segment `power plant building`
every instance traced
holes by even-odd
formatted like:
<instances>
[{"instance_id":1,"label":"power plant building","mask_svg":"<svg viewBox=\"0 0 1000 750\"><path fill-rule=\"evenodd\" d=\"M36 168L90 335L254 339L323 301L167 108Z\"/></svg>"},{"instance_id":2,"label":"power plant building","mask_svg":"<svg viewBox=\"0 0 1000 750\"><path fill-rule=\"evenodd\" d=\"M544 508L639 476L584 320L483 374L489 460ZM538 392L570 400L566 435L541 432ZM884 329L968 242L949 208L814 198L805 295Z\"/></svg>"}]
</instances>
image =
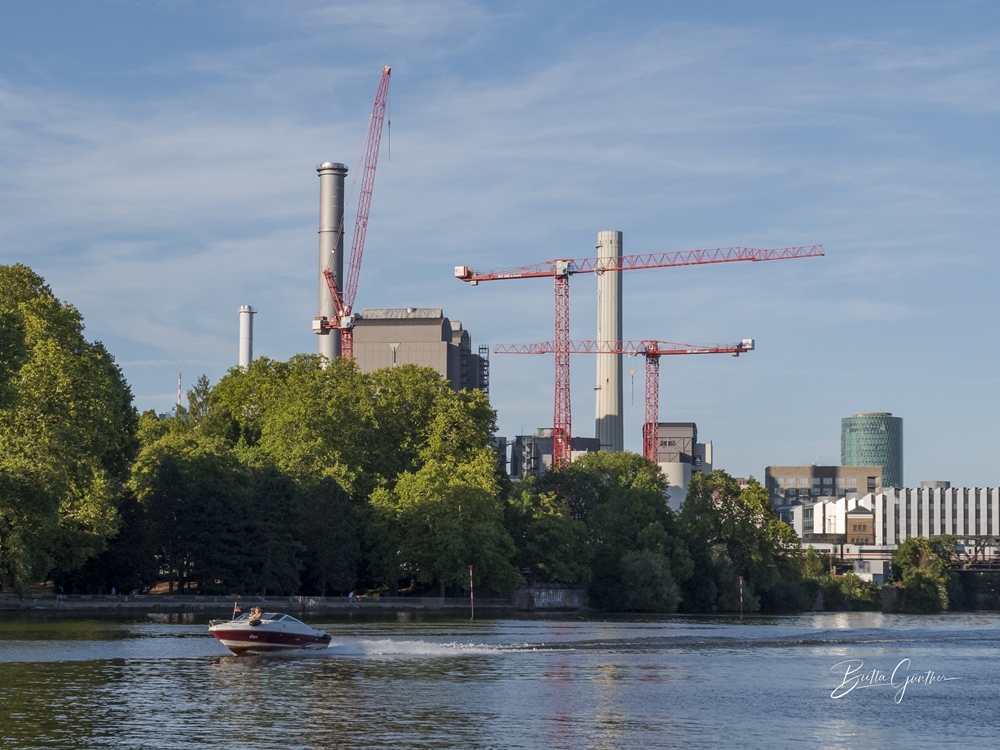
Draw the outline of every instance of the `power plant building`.
<instances>
[{"instance_id":1,"label":"power plant building","mask_svg":"<svg viewBox=\"0 0 1000 750\"><path fill-rule=\"evenodd\" d=\"M463 327L461 321L453 321L444 316L442 308L365 308L354 322L354 352L357 363L363 373L405 364L413 364L433 368L447 380L455 390L478 388L489 392L489 348L484 346L479 347L478 353L473 352L471 336Z\"/></svg>"},{"instance_id":2,"label":"power plant building","mask_svg":"<svg viewBox=\"0 0 1000 750\"><path fill-rule=\"evenodd\" d=\"M551 468L553 453L553 428L538 428L536 435L516 436L511 443L510 472L511 478L520 480L530 476L539 476ZM572 440L571 461L586 453L596 452L602 449L599 438L573 437Z\"/></svg>"},{"instance_id":3,"label":"power plant building","mask_svg":"<svg viewBox=\"0 0 1000 750\"><path fill-rule=\"evenodd\" d=\"M846 466L882 466L882 480L885 487L903 487L903 420L886 412L872 412L868 413L857 413L841 420L841 465Z\"/></svg>"},{"instance_id":4,"label":"power plant building","mask_svg":"<svg viewBox=\"0 0 1000 750\"><path fill-rule=\"evenodd\" d=\"M667 477L669 505L675 509L679 508L685 497L692 477L695 473L710 473L713 469L713 443L699 443L696 423L678 422L676 423L657 423L657 464Z\"/></svg>"}]
</instances>

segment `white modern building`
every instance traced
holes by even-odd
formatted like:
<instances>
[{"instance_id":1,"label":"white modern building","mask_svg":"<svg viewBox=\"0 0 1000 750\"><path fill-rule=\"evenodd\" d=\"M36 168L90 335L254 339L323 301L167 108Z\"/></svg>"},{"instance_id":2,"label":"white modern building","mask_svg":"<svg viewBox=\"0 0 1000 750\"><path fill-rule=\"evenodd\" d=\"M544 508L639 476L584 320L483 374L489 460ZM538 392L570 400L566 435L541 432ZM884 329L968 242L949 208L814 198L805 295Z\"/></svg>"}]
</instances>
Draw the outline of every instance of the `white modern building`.
<instances>
[{"instance_id":1,"label":"white modern building","mask_svg":"<svg viewBox=\"0 0 1000 750\"><path fill-rule=\"evenodd\" d=\"M782 508L782 513L804 541L809 535L857 535L856 531L847 527L848 514L862 508L872 515L874 546L893 545L915 536L931 537L948 534L960 539L972 538L995 539L1000 533L1000 487L984 488L922 488L912 489L890 489L857 497L820 497L813 501Z\"/></svg>"},{"instance_id":2,"label":"white modern building","mask_svg":"<svg viewBox=\"0 0 1000 750\"><path fill-rule=\"evenodd\" d=\"M997 539L1000 534L1000 487L984 488L952 488L944 482L927 482L923 487L912 489L889 489L856 497L820 497L780 508L778 513L798 534L804 547L812 546L819 553L835 554L839 557L864 563L855 567L860 574L875 572L875 580L899 544L909 538L918 536L930 538L946 534L955 537L967 552L978 550L979 554L996 555L998 550Z\"/></svg>"}]
</instances>

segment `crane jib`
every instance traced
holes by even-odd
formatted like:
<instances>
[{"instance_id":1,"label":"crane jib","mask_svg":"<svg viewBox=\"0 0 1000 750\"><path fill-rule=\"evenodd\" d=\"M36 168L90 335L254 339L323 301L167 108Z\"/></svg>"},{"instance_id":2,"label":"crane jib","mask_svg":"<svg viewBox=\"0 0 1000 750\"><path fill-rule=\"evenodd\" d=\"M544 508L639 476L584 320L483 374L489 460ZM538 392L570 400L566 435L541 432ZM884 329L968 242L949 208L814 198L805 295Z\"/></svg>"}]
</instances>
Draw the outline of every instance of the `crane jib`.
<instances>
[{"instance_id":1,"label":"crane jib","mask_svg":"<svg viewBox=\"0 0 1000 750\"><path fill-rule=\"evenodd\" d=\"M557 259L529 266L499 271L475 271L465 266L456 267L456 278L471 282L571 275L579 273L602 273L608 271L640 270L667 267L746 261L764 261L816 257L823 257L823 245L814 245L773 249L763 249L740 247L648 254L626 255L616 258Z\"/></svg>"}]
</instances>

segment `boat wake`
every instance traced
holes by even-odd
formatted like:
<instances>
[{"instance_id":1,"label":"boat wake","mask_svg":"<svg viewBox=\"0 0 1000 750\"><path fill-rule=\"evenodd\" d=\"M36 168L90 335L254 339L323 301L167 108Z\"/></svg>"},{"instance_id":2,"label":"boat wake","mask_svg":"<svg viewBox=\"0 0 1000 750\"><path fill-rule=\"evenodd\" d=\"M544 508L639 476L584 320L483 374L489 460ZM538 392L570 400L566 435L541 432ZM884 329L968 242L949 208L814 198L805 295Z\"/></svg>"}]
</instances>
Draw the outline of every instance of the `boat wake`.
<instances>
[{"instance_id":1,"label":"boat wake","mask_svg":"<svg viewBox=\"0 0 1000 750\"><path fill-rule=\"evenodd\" d=\"M496 645L455 642L435 642L419 640L402 640L386 639L368 640L364 639L352 640L338 640L334 639L324 653L329 655L346 656L363 656L376 657L387 656L410 657L444 657L490 655L506 652L529 650L533 648L528 644L518 644Z\"/></svg>"}]
</instances>

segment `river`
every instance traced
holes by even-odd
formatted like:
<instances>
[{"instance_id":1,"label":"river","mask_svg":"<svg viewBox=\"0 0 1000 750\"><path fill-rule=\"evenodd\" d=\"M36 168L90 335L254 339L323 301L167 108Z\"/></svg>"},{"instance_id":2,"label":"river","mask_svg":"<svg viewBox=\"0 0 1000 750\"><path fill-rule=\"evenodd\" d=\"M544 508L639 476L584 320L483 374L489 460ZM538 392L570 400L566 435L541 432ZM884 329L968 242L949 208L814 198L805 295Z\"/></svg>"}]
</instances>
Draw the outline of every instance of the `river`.
<instances>
[{"instance_id":1,"label":"river","mask_svg":"<svg viewBox=\"0 0 1000 750\"><path fill-rule=\"evenodd\" d=\"M309 748L837 748L988 747L1000 738L1000 689L997 678L1000 649L1000 615L987 613L910 616L869 613L831 613L739 619L721 617L485 619L475 621L427 618L401 613L396 618L312 621L333 636L331 647L323 652L233 657L209 635L200 615L150 615L129 620L20 617L0 619L0 747L7 748Z\"/></svg>"}]
</instances>

